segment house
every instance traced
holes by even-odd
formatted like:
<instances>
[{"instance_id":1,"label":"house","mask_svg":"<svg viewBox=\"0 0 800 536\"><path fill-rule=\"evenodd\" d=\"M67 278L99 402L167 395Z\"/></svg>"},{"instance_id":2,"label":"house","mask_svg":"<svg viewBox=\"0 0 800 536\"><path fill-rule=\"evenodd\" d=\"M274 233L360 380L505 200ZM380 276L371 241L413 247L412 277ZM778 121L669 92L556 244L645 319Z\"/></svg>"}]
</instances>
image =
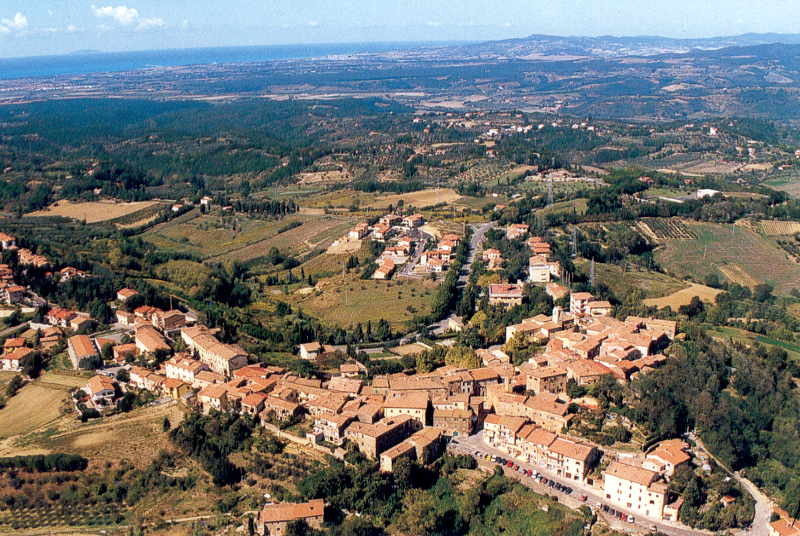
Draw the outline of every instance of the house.
<instances>
[{"instance_id":1,"label":"house","mask_svg":"<svg viewBox=\"0 0 800 536\"><path fill-rule=\"evenodd\" d=\"M157 331L153 327L144 325L138 328L135 335L135 344L139 351L144 354L154 354L157 352L170 352L171 348L164 337Z\"/></svg>"},{"instance_id":2,"label":"house","mask_svg":"<svg viewBox=\"0 0 800 536\"><path fill-rule=\"evenodd\" d=\"M134 311L134 315L139 318L147 322L151 322L153 315L162 311L159 308L145 305L137 308Z\"/></svg>"},{"instance_id":3,"label":"house","mask_svg":"<svg viewBox=\"0 0 800 536\"><path fill-rule=\"evenodd\" d=\"M782 517L774 522L769 523L769 536L800 536L800 524L795 524L793 520Z\"/></svg>"},{"instance_id":4,"label":"house","mask_svg":"<svg viewBox=\"0 0 800 536\"><path fill-rule=\"evenodd\" d=\"M198 400L203 408L204 412L208 412L210 409L214 409L218 411L227 411L229 406L226 388L219 384L209 384L200 390L197 395Z\"/></svg>"},{"instance_id":5,"label":"house","mask_svg":"<svg viewBox=\"0 0 800 536\"><path fill-rule=\"evenodd\" d=\"M389 227L397 225L401 222L402 218L400 216L393 214L387 214L380 218L378 223L389 226Z\"/></svg>"},{"instance_id":6,"label":"house","mask_svg":"<svg viewBox=\"0 0 800 536\"><path fill-rule=\"evenodd\" d=\"M564 286L552 281L545 285L545 293L555 300L560 299L565 296L569 293L569 289Z\"/></svg>"},{"instance_id":7,"label":"house","mask_svg":"<svg viewBox=\"0 0 800 536\"><path fill-rule=\"evenodd\" d=\"M529 258L529 281L533 283L546 283L550 282L551 273L550 264L546 258L542 256L536 255Z\"/></svg>"},{"instance_id":8,"label":"house","mask_svg":"<svg viewBox=\"0 0 800 536\"><path fill-rule=\"evenodd\" d=\"M300 344L299 348L300 350L300 358L307 360L315 360L321 351L323 346L318 342L312 342L310 343Z\"/></svg>"},{"instance_id":9,"label":"house","mask_svg":"<svg viewBox=\"0 0 800 536\"><path fill-rule=\"evenodd\" d=\"M507 238L510 240L514 240L523 236L528 232L529 228L528 224L511 224L505 229Z\"/></svg>"},{"instance_id":10,"label":"house","mask_svg":"<svg viewBox=\"0 0 800 536\"><path fill-rule=\"evenodd\" d=\"M99 353L89 337L85 335L76 335L68 339L68 352L74 364L79 365L82 360L98 357Z\"/></svg>"},{"instance_id":11,"label":"house","mask_svg":"<svg viewBox=\"0 0 800 536\"><path fill-rule=\"evenodd\" d=\"M612 374L611 370L601 362L584 359L581 359L565 364L567 372L567 379L574 379L578 385L591 385L599 382L603 376Z\"/></svg>"},{"instance_id":12,"label":"house","mask_svg":"<svg viewBox=\"0 0 800 536\"><path fill-rule=\"evenodd\" d=\"M87 382L86 389L87 393L96 404L107 404L112 402L116 393L116 381L104 375L96 375Z\"/></svg>"},{"instance_id":13,"label":"house","mask_svg":"<svg viewBox=\"0 0 800 536\"><path fill-rule=\"evenodd\" d=\"M434 428L429 428L417 432L401 443L384 452L380 456L380 470L384 472L391 472L396 461L404 457L407 457L413 460L419 460L421 464L425 465L431 462L437 457L441 450L441 431Z\"/></svg>"},{"instance_id":14,"label":"house","mask_svg":"<svg viewBox=\"0 0 800 536\"><path fill-rule=\"evenodd\" d=\"M0 247L4 250L9 249L13 247L17 247L16 239L12 236L5 233L0 233Z\"/></svg>"},{"instance_id":15,"label":"house","mask_svg":"<svg viewBox=\"0 0 800 536\"><path fill-rule=\"evenodd\" d=\"M369 229L369 225L365 222L361 222L351 229L348 235L350 239L355 240L359 240L363 238L368 235Z\"/></svg>"},{"instance_id":16,"label":"house","mask_svg":"<svg viewBox=\"0 0 800 536\"><path fill-rule=\"evenodd\" d=\"M626 464L619 461L613 461L604 472L604 493L605 499L633 511L638 514L661 521L663 517L667 491L667 485L663 482L658 481L658 473L644 468Z\"/></svg>"},{"instance_id":17,"label":"house","mask_svg":"<svg viewBox=\"0 0 800 536\"><path fill-rule=\"evenodd\" d=\"M343 377L350 378L357 376L361 373L361 369L357 363L345 363L340 366L340 373Z\"/></svg>"},{"instance_id":18,"label":"house","mask_svg":"<svg viewBox=\"0 0 800 536\"><path fill-rule=\"evenodd\" d=\"M324 440L336 445L342 445L345 438L345 431L350 424L354 419L354 415L342 414L322 414L315 421L315 426L313 434L316 433L321 434Z\"/></svg>"},{"instance_id":19,"label":"house","mask_svg":"<svg viewBox=\"0 0 800 536\"><path fill-rule=\"evenodd\" d=\"M559 437L548 447L548 460L547 467L555 470L557 475L573 481L585 481L591 468L598 456L598 452L596 447L575 441Z\"/></svg>"},{"instance_id":20,"label":"house","mask_svg":"<svg viewBox=\"0 0 800 536\"><path fill-rule=\"evenodd\" d=\"M75 277L85 278L89 275L85 272L70 266L68 266L59 271L60 279L61 282L64 282Z\"/></svg>"},{"instance_id":21,"label":"house","mask_svg":"<svg viewBox=\"0 0 800 536\"><path fill-rule=\"evenodd\" d=\"M568 372L566 368L558 363L553 365L526 370L526 389L538 393L546 392L551 393L561 393L565 392L568 379Z\"/></svg>"},{"instance_id":22,"label":"house","mask_svg":"<svg viewBox=\"0 0 800 536\"><path fill-rule=\"evenodd\" d=\"M179 310L171 310L169 311L158 311L151 316L152 323L155 328L163 332L172 330L186 326L187 323L185 314Z\"/></svg>"},{"instance_id":23,"label":"house","mask_svg":"<svg viewBox=\"0 0 800 536\"><path fill-rule=\"evenodd\" d=\"M415 214L413 215L404 217L402 220L402 226L406 227L411 229L420 227L425 224L425 219L423 215L419 214Z\"/></svg>"},{"instance_id":24,"label":"house","mask_svg":"<svg viewBox=\"0 0 800 536\"><path fill-rule=\"evenodd\" d=\"M70 321L77 316L78 316L76 312L56 307L52 307L45 316L45 320L51 325L66 328L70 328Z\"/></svg>"},{"instance_id":25,"label":"house","mask_svg":"<svg viewBox=\"0 0 800 536\"><path fill-rule=\"evenodd\" d=\"M612 309L612 305L607 301L592 301L587 303L585 307L586 314L593 317L600 316L607 316L611 315Z\"/></svg>"},{"instance_id":26,"label":"house","mask_svg":"<svg viewBox=\"0 0 800 536\"><path fill-rule=\"evenodd\" d=\"M192 385L194 384L197 376L201 371L209 371L210 369L207 365L182 354L183 355L173 357L165 363L165 370L167 378L175 378Z\"/></svg>"},{"instance_id":27,"label":"house","mask_svg":"<svg viewBox=\"0 0 800 536\"><path fill-rule=\"evenodd\" d=\"M116 295L117 301L124 302L133 297L139 295L138 291L128 288L123 288L118 291Z\"/></svg>"},{"instance_id":28,"label":"house","mask_svg":"<svg viewBox=\"0 0 800 536\"><path fill-rule=\"evenodd\" d=\"M10 304L14 304L20 302L24 298L25 290L24 288L18 285L10 285L2 289L2 299L5 303Z\"/></svg>"},{"instance_id":29,"label":"house","mask_svg":"<svg viewBox=\"0 0 800 536\"><path fill-rule=\"evenodd\" d=\"M408 415L401 415L395 418L386 418L373 424L362 422L353 422L345 429L345 437L356 444L361 452L367 456L374 459L381 453L404 440L413 433L413 419Z\"/></svg>"},{"instance_id":30,"label":"house","mask_svg":"<svg viewBox=\"0 0 800 536\"><path fill-rule=\"evenodd\" d=\"M262 422L268 422L271 413L279 420L286 421L291 421L297 417L302 411L302 407L297 403L274 396L268 396L264 403L264 409L261 415Z\"/></svg>"},{"instance_id":31,"label":"house","mask_svg":"<svg viewBox=\"0 0 800 536\"><path fill-rule=\"evenodd\" d=\"M352 378L347 378L342 376L338 376L332 378L327 387L330 391L350 394L356 396L360 391L363 384L363 380Z\"/></svg>"},{"instance_id":32,"label":"house","mask_svg":"<svg viewBox=\"0 0 800 536\"><path fill-rule=\"evenodd\" d=\"M251 415L255 416L262 412L265 408L265 403L269 396L259 392L255 392L247 395L241 401L241 407L242 411Z\"/></svg>"},{"instance_id":33,"label":"house","mask_svg":"<svg viewBox=\"0 0 800 536\"><path fill-rule=\"evenodd\" d=\"M591 293L584 292L570 294L570 313L578 318L588 314L586 307L590 302L594 301L594 297Z\"/></svg>"},{"instance_id":34,"label":"house","mask_svg":"<svg viewBox=\"0 0 800 536\"><path fill-rule=\"evenodd\" d=\"M477 419L471 409L457 409L435 409L433 412L433 426L441 430L444 435L454 437L467 436L472 435L475 423Z\"/></svg>"},{"instance_id":35,"label":"house","mask_svg":"<svg viewBox=\"0 0 800 536\"><path fill-rule=\"evenodd\" d=\"M179 399L180 398L191 390L191 385L176 378L166 378L162 384L162 390L166 395L175 399Z\"/></svg>"},{"instance_id":36,"label":"house","mask_svg":"<svg viewBox=\"0 0 800 536\"><path fill-rule=\"evenodd\" d=\"M133 326L135 323L136 316L132 313L120 310L117 310L115 314L117 322L118 323L124 326Z\"/></svg>"},{"instance_id":37,"label":"house","mask_svg":"<svg viewBox=\"0 0 800 536\"><path fill-rule=\"evenodd\" d=\"M395 263L389 260L385 260L374 272L372 278L377 279L383 280L390 279L395 269Z\"/></svg>"},{"instance_id":38,"label":"house","mask_svg":"<svg viewBox=\"0 0 800 536\"><path fill-rule=\"evenodd\" d=\"M544 393L538 393L537 395L528 397L524 404L524 413L526 417L539 426L555 433L558 433L569 426L573 416L568 410L569 405L561 401L556 394Z\"/></svg>"},{"instance_id":39,"label":"house","mask_svg":"<svg viewBox=\"0 0 800 536\"><path fill-rule=\"evenodd\" d=\"M181 329L181 335L188 348L197 355L200 361L207 364L213 372L226 376L230 376L232 372L248 364L247 354L240 346L221 343L206 326L195 326Z\"/></svg>"},{"instance_id":40,"label":"house","mask_svg":"<svg viewBox=\"0 0 800 536\"><path fill-rule=\"evenodd\" d=\"M256 518L256 529L259 536L283 536L289 523L293 521L303 521L312 529L321 530L324 519L324 500L318 499L303 503L266 504Z\"/></svg>"},{"instance_id":41,"label":"house","mask_svg":"<svg viewBox=\"0 0 800 536\"><path fill-rule=\"evenodd\" d=\"M0 359L0 370L5 370L18 371L20 370L24 359L33 352L33 350L25 347L21 347L5 354Z\"/></svg>"},{"instance_id":42,"label":"house","mask_svg":"<svg viewBox=\"0 0 800 536\"><path fill-rule=\"evenodd\" d=\"M391 226L384 224L380 223L373 228L373 237L378 240L385 240L393 234L393 230Z\"/></svg>"},{"instance_id":43,"label":"house","mask_svg":"<svg viewBox=\"0 0 800 536\"><path fill-rule=\"evenodd\" d=\"M114 361L118 364L123 364L139 354L139 349L134 342L129 344L115 345L112 349L112 354Z\"/></svg>"},{"instance_id":44,"label":"house","mask_svg":"<svg viewBox=\"0 0 800 536\"><path fill-rule=\"evenodd\" d=\"M383 406L384 414L388 420L405 415L411 417L413 430L419 430L428 425L430 402L429 393L422 391L416 392L389 392Z\"/></svg>"},{"instance_id":45,"label":"house","mask_svg":"<svg viewBox=\"0 0 800 536\"><path fill-rule=\"evenodd\" d=\"M6 339L3 345L3 350L5 354L11 353L13 351L24 347L26 343L26 339L21 337L11 338Z\"/></svg>"},{"instance_id":46,"label":"house","mask_svg":"<svg viewBox=\"0 0 800 536\"><path fill-rule=\"evenodd\" d=\"M76 332L84 332L96 323L96 321L87 315L83 314L78 314L70 320L69 324L69 328Z\"/></svg>"},{"instance_id":47,"label":"house","mask_svg":"<svg viewBox=\"0 0 800 536\"><path fill-rule=\"evenodd\" d=\"M522 304L522 289L520 285L516 284L490 284L489 293L489 302L491 305L504 304L511 307Z\"/></svg>"},{"instance_id":48,"label":"house","mask_svg":"<svg viewBox=\"0 0 800 536\"><path fill-rule=\"evenodd\" d=\"M688 465L691 459L690 455L685 452L688 450L688 445L680 439L664 440L653 450L647 454L643 466L653 471L665 474L666 477L671 477L677 467Z\"/></svg>"}]
</instances>

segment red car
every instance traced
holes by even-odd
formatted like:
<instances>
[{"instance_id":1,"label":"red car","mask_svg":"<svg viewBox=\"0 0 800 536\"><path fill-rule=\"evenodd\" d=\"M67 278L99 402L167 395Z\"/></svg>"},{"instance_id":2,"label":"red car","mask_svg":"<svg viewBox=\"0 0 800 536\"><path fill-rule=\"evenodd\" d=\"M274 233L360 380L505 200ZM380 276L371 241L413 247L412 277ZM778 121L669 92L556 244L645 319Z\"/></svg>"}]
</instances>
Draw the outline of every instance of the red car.
<instances>
[{"instance_id":1,"label":"red car","mask_svg":"<svg viewBox=\"0 0 800 536\"><path fill-rule=\"evenodd\" d=\"M507 466L507 467L512 468L514 464L513 463L512 461L508 461Z\"/></svg>"}]
</instances>

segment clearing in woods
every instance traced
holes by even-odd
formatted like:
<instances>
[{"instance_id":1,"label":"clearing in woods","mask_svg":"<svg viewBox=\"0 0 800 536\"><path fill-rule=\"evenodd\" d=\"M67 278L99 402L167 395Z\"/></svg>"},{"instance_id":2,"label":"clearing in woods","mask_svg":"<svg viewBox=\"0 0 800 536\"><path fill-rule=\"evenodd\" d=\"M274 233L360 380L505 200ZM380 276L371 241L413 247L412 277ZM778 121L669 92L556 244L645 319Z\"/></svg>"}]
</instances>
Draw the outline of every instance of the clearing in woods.
<instances>
[{"instance_id":1,"label":"clearing in woods","mask_svg":"<svg viewBox=\"0 0 800 536\"><path fill-rule=\"evenodd\" d=\"M363 208L386 209L390 204L395 208L401 199L406 207L412 205L415 207L420 208L433 206L444 203L449 204L460 199L462 197L452 189L448 188L443 188L439 189L433 189L394 195L380 196L373 202Z\"/></svg>"},{"instance_id":2,"label":"clearing in woods","mask_svg":"<svg viewBox=\"0 0 800 536\"><path fill-rule=\"evenodd\" d=\"M786 295L793 289L800 288L800 266L789 259L785 253L767 238L740 226L700 223L688 223L689 230L697 238L691 239L669 239L664 241L665 247L656 251L656 260L671 274L679 278L692 278L697 281L712 273L727 277L730 281L751 286L756 284L765 283L772 285L776 295Z\"/></svg>"},{"instance_id":3,"label":"clearing in woods","mask_svg":"<svg viewBox=\"0 0 800 536\"><path fill-rule=\"evenodd\" d=\"M85 202L75 203L65 200L61 200L42 210L30 213L27 216L60 216L80 220L84 220L88 223L95 223L120 218L159 204L155 201L127 202L102 201L98 202Z\"/></svg>"}]
</instances>

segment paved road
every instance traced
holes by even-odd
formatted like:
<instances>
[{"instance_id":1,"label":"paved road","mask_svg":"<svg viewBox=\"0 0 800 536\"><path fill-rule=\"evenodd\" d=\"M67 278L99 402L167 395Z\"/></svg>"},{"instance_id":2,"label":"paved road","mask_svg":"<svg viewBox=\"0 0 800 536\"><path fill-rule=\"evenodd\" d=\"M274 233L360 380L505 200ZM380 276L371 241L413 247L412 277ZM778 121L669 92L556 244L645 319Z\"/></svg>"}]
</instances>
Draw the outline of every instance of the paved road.
<instances>
[{"instance_id":1,"label":"paved road","mask_svg":"<svg viewBox=\"0 0 800 536\"><path fill-rule=\"evenodd\" d=\"M574 489L573 494L567 495L523 475L519 472L504 468L505 475L519 480L528 487L541 494L556 495L561 503L572 508L577 508L584 504L590 507L606 524L619 531L633 531L637 533L652 533L651 526L655 526L658 531L671 536L705 536L711 534L707 531L695 530L676 523L653 520L619 506L604 499L602 489L555 475L551 470L532 464L528 464L513 460L522 468L536 470L547 478L568 486ZM447 448L457 453L474 455L476 451L486 454L492 454L508 459L512 459L507 453L491 447L483 441L483 431L469 437L458 437ZM614 509L635 517L636 523L625 522L603 512L597 507L598 503L607 504ZM496 463L478 457L479 465L492 471ZM584 503L580 498L581 494L587 494L587 499Z\"/></svg>"}]
</instances>

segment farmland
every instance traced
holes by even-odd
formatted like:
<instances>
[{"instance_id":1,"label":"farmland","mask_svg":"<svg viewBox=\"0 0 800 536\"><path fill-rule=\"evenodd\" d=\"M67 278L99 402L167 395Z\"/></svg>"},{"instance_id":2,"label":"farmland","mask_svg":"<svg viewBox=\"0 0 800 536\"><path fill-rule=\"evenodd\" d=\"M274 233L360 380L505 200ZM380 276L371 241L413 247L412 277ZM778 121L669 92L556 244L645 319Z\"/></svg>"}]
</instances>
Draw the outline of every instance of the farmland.
<instances>
[{"instance_id":1,"label":"farmland","mask_svg":"<svg viewBox=\"0 0 800 536\"><path fill-rule=\"evenodd\" d=\"M686 225L679 220L675 219L646 218L638 221L636 225L644 234L658 241L671 240L689 240L695 237Z\"/></svg>"},{"instance_id":2,"label":"farmland","mask_svg":"<svg viewBox=\"0 0 800 536\"><path fill-rule=\"evenodd\" d=\"M62 414L62 409L69 396L69 392L76 380L54 373L48 373L41 378L24 387L13 397L9 399L5 407L0 410L0 439L30 433L57 421ZM84 384L86 380L80 380L80 384Z\"/></svg>"},{"instance_id":3,"label":"farmland","mask_svg":"<svg viewBox=\"0 0 800 536\"><path fill-rule=\"evenodd\" d=\"M428 280L404 279L393 281L359 280L354 274L338 275L323 284L320 290L303 295L296 293L289 296L288 301L294 306L299 306L325 321L344 327L370 321L374 323L382 317L397 327L403 322L412 319L416 313L428 313L436 283Z\"/></svg>"},{"instance_id":4,"label":"farmland","mask_svg":"<svg viewBox=\"0 0 800 536\"><path fill-rule=\"evenodd\" d=\"M762 221L761 223L764 233L768 236L792 235L796 233L800 232L800 222L778 221Z\"/></svg>"},{"instance_id":5,"label":"farmland","mask_svg":"<svg viewBox=\"0 0 800 536\"><path fill-rule=\"evenodd\" d=\"M671 294L658 298L645 299L644 303L649 306L654 306L660 309L666 307L670 307L673 311L677 311L680 306L688 305L694 297L698 297L704 302L709 303L713 303L717 294L722 291L698 284L692 284L687 288L681 289Z\"/></svg>"},{"instance_id":6,"label":"farmland","mask_svg":"<svg viewBox=\"0 0 800 536\"><path fill-rule=\"evenodd\" d=\"M164 251L191 253L203 258L222 261L232 258L250 260L266 256L273 246L291 254L299 255L316 248L325 248L342 235L352 226L353 220L332 217L295 214L280 220L265 220L227 213L217 210L205 215L193 211L171 221L156 226L144 234L144 239ZM299 222L298 227L288 228Z\"/></svg>"},{"instance_id":7,"label":"farmland","mask_svg":"<svg viewBox=\"0 0 800 536\"><path fill-rule=\"evenodd\" d=\"M628 265L623 276L622 267L612 264L596 263L595 268L598 280L609 286L615 294L622 295L634 290L640 290L645 297L658 298L672 293L686 286L683 282L664 274L644 269L634 265ZM588 274L589 264L586 260L578 264L582 271Z\"/></svg>"},{"instance_id":8,"label":"farmland","mask_svg":"<svg viewBox=\"0 0 800 536\"><path fill-rule=\"evenodd\" d=\"M440 188L407 193L382 196L377 197L374 201L366 205L364 208L384 209L391 205L396 207L400 200L407 206L412 205L418 208L423 208L433 206L440 204L450 204L460 199L462 197L452 189L448 188Z\"/></svg>"},{"instance_id":9,"label":"farmland","mask_svg":"<svg viewBox=\"0 0 800 536\"><path fill-rule=\"evenodd\" d=\"M800 288L800 267L787 257L787 255L768 239L751 231L738 226L697 223L688 224L690 232L697 238L691 239L666 239L666 247L656 251L656 259L669 273L679 278L693 278L699 282L708 274L715 272L726 277L733 282L750 286L762 283L772 284L777 295L789 294L791 289Z\"/></svg>"},{"instance_id":10,"label":"farmland","mask_svg":"<svg viewBox=\"0 0 800 536\"><path fill-rule=\"evenodd\" d=\"M122 218L153 207L162 206L156 201L147 201L126 203L110 201L92 202L81 202L77 203L62 200L41 211L32 212L27 216L58 216L94 223Z\"/></svg>"}]
</instances>

